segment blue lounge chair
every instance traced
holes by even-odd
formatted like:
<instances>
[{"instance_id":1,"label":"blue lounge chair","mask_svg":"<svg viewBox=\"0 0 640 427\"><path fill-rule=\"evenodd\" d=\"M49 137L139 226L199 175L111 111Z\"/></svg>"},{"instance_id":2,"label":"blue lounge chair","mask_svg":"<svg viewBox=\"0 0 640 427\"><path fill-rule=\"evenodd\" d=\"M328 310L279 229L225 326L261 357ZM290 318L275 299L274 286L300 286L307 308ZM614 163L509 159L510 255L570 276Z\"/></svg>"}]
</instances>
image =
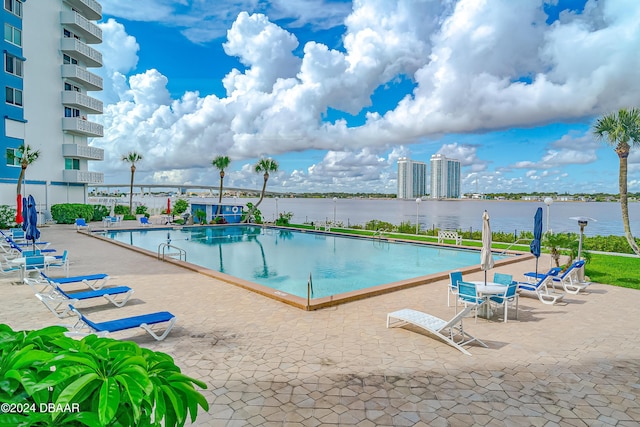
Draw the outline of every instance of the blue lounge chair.
<instances>
[{"instance_id":1,"label":"blue lounge chair","mask_svg":"<svg viewBox=\"0 0 640 427\"><path fill-rule=\"evenodd\" d=\"M96 274L75 276L60 278L53 278L41 272L41 277L45 279L47 282L54 283L58 285L62 285L74 283L80 283L84 284L90 288L96 290L102 289L106 284L110 277L108 274L102 273Z\"/></svg>"},{"instance_id":2,"label":"blue lounge chair","mask_svg":"<svg viewBox=\"0 0 640 427\"><path fill-rule=\"evenodd\" d=\"M559 274L562 269L563 268L558 267L554 267L549 269L549 271L545 273L541 273L531 272L524 273L525 278L530 282L534 283L536 282L545 276L555 276Z\"/></svg>"},{"instance_id":3,"label":"blue lounge chair","mask_svg":"<svg viewBox=\"0 0 640 427\"><path fill-rule=\"evenodd\" d=\"M19 272L22 270L20 266L16 265L12 265L1 263L0 264L0 272L4 275L6 275Z\"/></svg>"},{"instance_id":4,"label":"blue lounge chair","mask_svg":"<svg viewBox=\"0 0 640 427\"><path fill-rule=\"evenodd\" d=\"M144 216L143 216L141 217L140 217L139 221L142 227L143 226L150 226L150 223L148 218Z\"/></svg>"},{"instance_id":5,"label":"blue lounge chair","mask_svg":"<svg viewBox=\"0 0 640 427\"><path fill-rule=\"evenodd\" d=\"M85 219L83 218L77 218L75 221L76 230L85 229L89 229L89 227L86 223Z\"/></svg>"},{"instance_id":6,"label":"blue lounge chair","mask_svg":"<svg viewBox=\"0 0 640 427\"><path fill-rule=\"evenodd\" d=\"M177 318L169 312L165 311L102 322L93 322L87 318L71 304L69 306L71 312L77 316L78 320L75 325L71 327L70 335L81 334L84 328L88 328L95 333L103 335L110 333L139 327L143 329L147 332L154 338L159 341L163 340L173 328ZM165 331L161 334L156 333L151 327L153 325L162 324L167 323Z\"/></svg>"},{"instance_id":7,"label":"blue lounge chair","mask_svg":"<svg viewBox=\"0 0 640 427\"><path fill-rule=\"evenodd\" d=\"M561 274L553 277L554 290L555 288L555 283L559 283L567 293L573 294L577 294L587 288L592 283L590 282L581 281L578 276L579 269L583 268L585 264L585 260L580 260L575 262Z\"/></svg>"},{"instance_id":8,"label":"blue lounge chair","mask_svg":"<svg viewBox=\"0 0 640 427\"><path fill-rule=\"evenodd\" d=\"M518 286L518 289L524 293L535 294L542 303L552 305L562 300L564 293L558 293L549 289L549 285L552 285L553 276L547 275L543 275L536 283L526 282L517 282Z\"/></svg>"},{"instance_id":9,"label":"blue lounge chair","mask_svg":"<svg viewBox=\"0 0 640 427\"><path fill-rule=\"evenodd\" d=\"M117 307L123 307L135 292L127 286L123 286L71 293L67 293L58 286L54 284L51 292L43 293L36 293L36 297L59 318L67 317L71 312L69 307L77 302L95 298L104 297L108 301Z\"/></svg>"}]
</instances>

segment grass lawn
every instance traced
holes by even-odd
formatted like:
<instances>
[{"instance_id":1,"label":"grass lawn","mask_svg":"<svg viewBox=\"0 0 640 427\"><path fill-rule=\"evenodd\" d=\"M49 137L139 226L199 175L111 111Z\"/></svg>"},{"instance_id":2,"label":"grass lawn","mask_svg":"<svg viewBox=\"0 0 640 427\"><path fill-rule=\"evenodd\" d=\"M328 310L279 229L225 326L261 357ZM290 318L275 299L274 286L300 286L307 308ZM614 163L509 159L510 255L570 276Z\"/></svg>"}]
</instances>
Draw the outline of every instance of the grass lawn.
<instances>
[{"instance_id":1,"label":"grass lawn","mask_svg":"<svg viewBox=\"0 0 640 427\"><path fill-rule=\"evenodd\" d=\"M592 282L607 284L628 288L640 289L640 259L632 257L596 254L591 253L591 261L585 266L585 275L589 277ZM437 238L430 236L385 232L384 236L390 238L428 242L436 242ZM513 250L528 251L529 249L528 245L514 245L505 243L493 242L492 247L495 249L504 249L508 248ZM335 228L330 229L335 232L346 233L369 236L373 235L373 231ZM477 241L463 240L463 245L481 247L481 242ZM291 226L299 228L314 229L313 226L297 224ZM453 241L445 241L445 243L456 243Z\"/></svg>"},{"instance_id":2,"label":"grass lawn","mask_svg":"<svg viewBox=\"0 0 640 427\"><path fill-rule=\"evenodd\" d=\"M640 289L640 259L631 257L595 254L592 253L590 262L585 265L585 274L594 282L613 285L627 288Z\"/></svg>"}]
</instances>

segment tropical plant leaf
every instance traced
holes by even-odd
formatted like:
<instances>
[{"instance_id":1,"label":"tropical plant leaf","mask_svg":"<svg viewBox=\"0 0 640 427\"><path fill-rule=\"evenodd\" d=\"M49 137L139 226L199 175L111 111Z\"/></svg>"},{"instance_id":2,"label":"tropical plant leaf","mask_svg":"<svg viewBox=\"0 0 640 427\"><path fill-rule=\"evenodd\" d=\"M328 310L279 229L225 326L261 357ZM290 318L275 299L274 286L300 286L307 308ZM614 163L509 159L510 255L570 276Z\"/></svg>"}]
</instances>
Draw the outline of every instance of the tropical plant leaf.
<instances>
[{"instance_id":1,"label":"tropical plant leaf","mask_svg":"<svg viewBox=\"0 0 640 427\"><path fill-rule=\"evenodd\" d=\"M100 421L96 413L88 412L73 412L69 413L65 413L64 419L59 419L60 425L71 425L76 426L80 423L89 427L93 427L100 426Z\"/></svg>"},{"instance_id":2,"label":"tropical plant leaf","mask_svg":"<svg viewBox=\"0 0 640 427\"><path fill-rule=\"evenodd\" d=\"M65 352L51 359L51 364L64 365L74 365L78 364L90 367L95 371L99 371L99 366L95 358L91 354L75 353L67 353Z\"/></svg>"},{"instance_id":3,"label":"tropical plant leaf","mask_svg":"<svg viewBox=\"0 0 640 427\"><path fill-rule=\"evenodd\" d=\"M120 384L124 392L124 396L120 399L129 404L133 412L133 419L137 422L140 418L141 413L140 411L140 407L145 395L142 388L138 382L132 381L130 377L126 375L117 375L113 378Z\"/></svg>"},{"instance_id":4,"label":"tropical plant leaf","mask_svg":"<svg viewBox=\"0 0 640 427\"><path fill-rule=\"evenodd\" d=\"M199 380L195 379L181 373L174 373L167 377L167 381L171 383L177 382L190 383L196 384L199 387L203 389L207 389L207 384Z\"/></svg>"},{"instance_id":5,"label":"tropical plant leaf","mask_svg":"<svg viewBox=\"0 0 640 427\"><path fill-rule=\"evenodd\" d=\"M206 411L208 411L209 407L208 403L204 396L200 393L195 390L189 383L180 382L172 384L174 388L182 392L183 396L183 400L187 403L191 416L191 420L195 421L199 405Z\"/></svg>"},{"instance_id":6,"label":"tropical plant leaf","mask_svg":"<svg viewBox=\"0 0 640 427\"><path fill-rule=\"evenodd\" d=\"M84 375L77 379L66 387L64 389L57 398L55 402L56 406L59 405L66 405L72 403L80 403L75 400L76 395L84 388L90 386L92 382L98 379L98 374L94 373L89 373ZM59 413L54 414L54 419L56 418Z\"/></svg>"},{"instance_id":7,"label":"tropical plant leaf","mask_svg":"<svg viewBox=\"0 0 640 427\"><path fill-rule=\"evenodd\" d=\"M105 425L109 423L114 417L120 404L120 392L117 381L113 378L106 378L101 387L99 396L98 415L101 424Z\"/></svg>"},{"instance_id":8,"label":"tropical plant leaf","mask_svg":"<svg viewBox=\"0 0 640 427\"><path fill-rule=\"evenodd\" d=\"M184 422L186 418L186 404L175 391L173 388L167 385L162 385L161 389L163 393L169 400L171 404L172 411L169 411L170 407L167 407L167 416L171 413L175 414L176 420L180 423Z\"/></svg>"}]
</instances>

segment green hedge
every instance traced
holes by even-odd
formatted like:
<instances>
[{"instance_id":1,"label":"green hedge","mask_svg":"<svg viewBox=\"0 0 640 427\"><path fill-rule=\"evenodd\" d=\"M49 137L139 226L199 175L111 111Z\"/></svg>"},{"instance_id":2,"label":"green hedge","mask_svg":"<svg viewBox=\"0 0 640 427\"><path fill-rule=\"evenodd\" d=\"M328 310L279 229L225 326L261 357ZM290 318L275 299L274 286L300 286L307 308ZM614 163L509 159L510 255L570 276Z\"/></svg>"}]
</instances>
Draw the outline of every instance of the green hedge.
<instances>
[{"instance_id":1,"label":"green hedge","mask_svg":"<svg viewBox=\"0 0 640 427\"><path fill-rule=\"evenodd\" d=\"M11 207L7 205L0 205L0 229L7 229L14 226L15 224L16 209Z\"/></svg>"},{"instance_id":2,"label":"green hedge","mask_svg":"<svg viewBox=\"0 0 640 427\"><path fill-rule=\"evenodd\" d=\"M109 215L109 208L102 205L78 204L58 204L56 205L52 205L51 212L53 220L60 224L74 224L77 218L82 218L86 221L101 221L104 217Z\"/></svg>"}]
</instances>

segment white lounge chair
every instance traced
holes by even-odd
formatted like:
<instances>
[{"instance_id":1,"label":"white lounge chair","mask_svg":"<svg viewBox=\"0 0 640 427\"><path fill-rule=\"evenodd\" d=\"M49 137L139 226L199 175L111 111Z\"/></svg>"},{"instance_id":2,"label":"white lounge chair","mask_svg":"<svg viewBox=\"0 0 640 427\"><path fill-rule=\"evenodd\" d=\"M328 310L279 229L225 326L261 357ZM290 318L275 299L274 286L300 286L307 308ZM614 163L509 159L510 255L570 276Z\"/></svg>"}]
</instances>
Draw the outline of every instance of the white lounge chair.
<instances>
[{"instance_id":1,"label":"white lounge chair","mask_svg":"<svg viewBox=\"0 0 640 427\"><path fill-rule=\"evenodd\" d=\"M562 300L564 293L556 293L555 290L551 291L548 286L552 284L553 276L544 274L536 283L524 282L518 282L518 290L523 292L523 294L534 294L544 304L552 305Z\"/></svg>"},{"instance_id":2,"label":"white lounge chair","mask_svg":"<svg viewBox=\"0 0 640 427\"><path fill-rule=\"evenodd\" d=\"M411 324L425 330L439 339L461 351L464 354L471 355L471 353L461 346L477 341L483 348L488 346L478 339L472 336L463 330L462 320L474 307L474 305L468 305L450 320L446 321L435 316L426 313L411 309L404 309L387 314L387 328L391 327L400 326L407 324Z\"/></svg>"}]
</instances>

